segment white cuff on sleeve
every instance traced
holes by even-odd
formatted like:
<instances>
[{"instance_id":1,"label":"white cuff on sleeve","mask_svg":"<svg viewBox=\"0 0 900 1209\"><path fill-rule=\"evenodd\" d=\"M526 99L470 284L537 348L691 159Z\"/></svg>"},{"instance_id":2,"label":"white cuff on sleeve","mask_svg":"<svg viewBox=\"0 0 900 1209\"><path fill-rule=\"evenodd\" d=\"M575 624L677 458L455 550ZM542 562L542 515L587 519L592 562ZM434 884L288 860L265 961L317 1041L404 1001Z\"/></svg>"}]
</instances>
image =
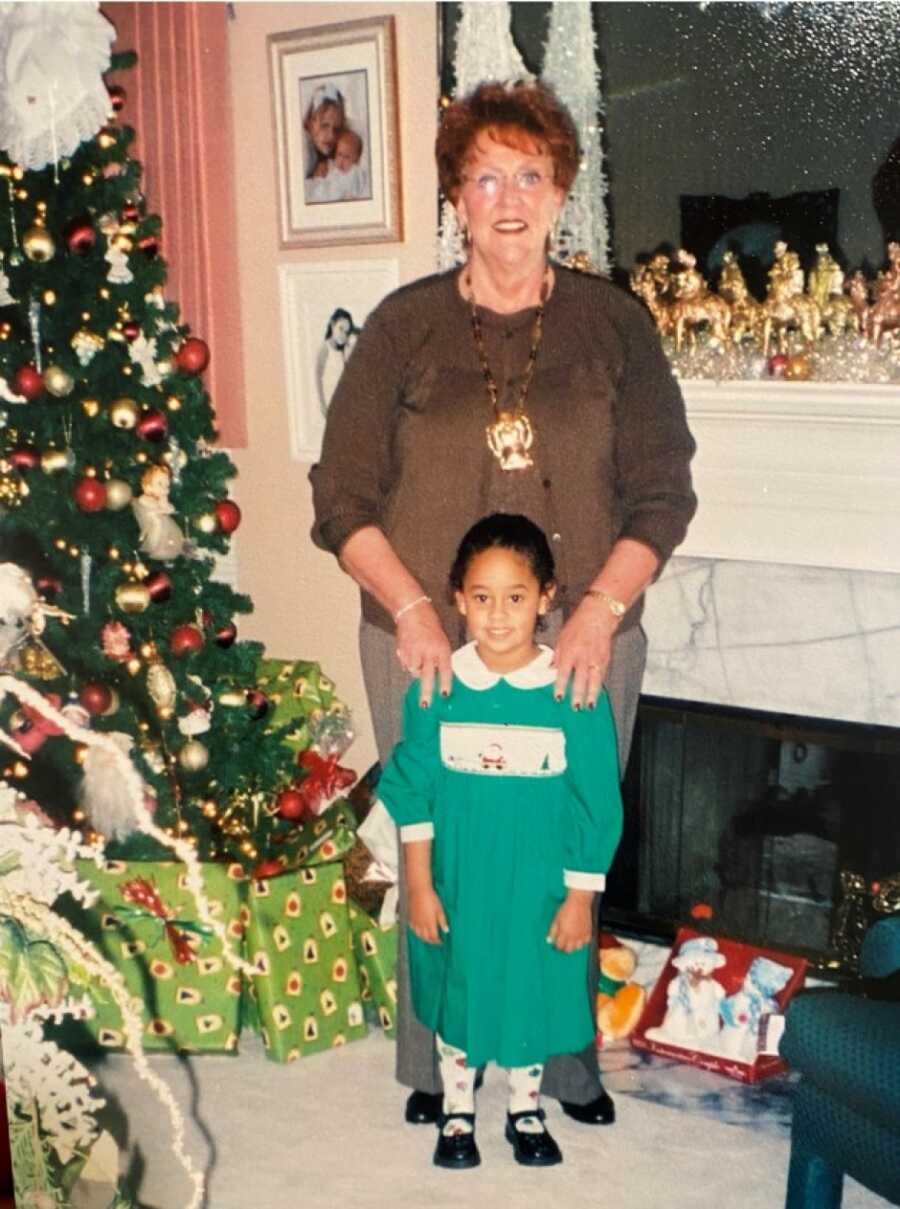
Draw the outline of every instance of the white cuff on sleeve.
<instances>
[{"instance_id":1,"label":"white cuff on sleeve","mask_svg":"<svg viewBox=\"0 0 900 1209\"><path fill-rule=\"evenodd\" d=\"M606 875L602 873L590 873L564 870L564 883L567 888L581 890L604 891L606 882Z\"/></svg>"},{"instance_id":2,"label":"white cuff on sleeve","mask_svg":"<svg viewBox=\"0 0 900 1209\"><path fill-rule=\"evenodd\" d=\"M434 824L430 821L419 823L406 825L399 828L400 837L401 843L432 839L434 834Z\"/></svg>"}]
</instances>

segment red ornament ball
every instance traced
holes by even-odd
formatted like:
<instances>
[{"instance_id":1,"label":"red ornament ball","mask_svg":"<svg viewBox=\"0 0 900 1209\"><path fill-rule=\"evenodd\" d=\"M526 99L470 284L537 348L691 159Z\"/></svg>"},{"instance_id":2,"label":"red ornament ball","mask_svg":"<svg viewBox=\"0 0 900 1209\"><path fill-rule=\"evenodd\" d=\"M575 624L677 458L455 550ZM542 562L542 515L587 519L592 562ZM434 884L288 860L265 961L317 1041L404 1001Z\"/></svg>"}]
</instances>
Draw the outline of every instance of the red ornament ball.
<instances>
[{"instance_id":1,"label":"red ornament ball","mask_svg":"<svg viewBox=\"0 0 900 1209\"><path fill-rule=\"evenodd\" d=\"M215 641L219 647L226 649L235 643L237 632L236 626L232 623L228 623L215 632Z\"/></svg>"},{"instance_id":2,"label":"red ornament ball","mask_svg":"<svg viewBox=\"0 0 900 1209\"><path fill-rule=\"evenodd\" d=\"M123 324L122 332L128 342L132 342L140 335L141 331L140 325L132 320Z\"/></svg>"},{"instance_id":3,"label":"red ornament ball","mask_svg":"<svg viewBox=\"0 0 900 1209\"><path fill-rule=\"evenodd\" d=\"M159 254L160 243L159 239L154 235L149 235L142 238L138 241L138 249L149 259L153 259Z\"/></svg>"},{"instance_id":4,"label":"red ornament ball","mask_svg":"<svg viewBox=\"0 0 900 1209\"><path fill-rule=\"evenodd\" d=\"M241 510L232 500L218 500L214 506L214 512L219 529L226 534L234 532L238 527L242 518Z\"/></svg>"},{"instance_id":5,"label":"red ornament ball","mask_svg":"<svg viewBox=\"0 0 900 1209\"><path fill-rule=\"evenodd\" d=\"M302 818L306 812L306 803L302 793L295 789L288 788L281 791L276 797L275 804L278 812L281 817L292 821L296 821Z\"/></svg>"},{"instance_id":6,"label":"red ornament ball","mask_svg":"<svg viewBox=\"0 0 900 1209\"><path fill-rule=\"evenodd\" d=\"M44 380L42 374L34 367L29 364L20 368L15 374L13 380L13 388L16 394L23 395L29 402L36 399L44 392Z\"/></svg>"},{"instance_id":7,"label":"red ornament ball","mask_svg":"<svg viewBox=\"0 0 900 1209\"><path fill-rule=\"evenodd\" d=\"M269 702L266 696L261 691L254 689L250 689L246 691L246 701L254 720L260 720L266 713L269 706Z\"/></svg>"},{"instance_id":8,"label":"red ornament ball","mask_svg":"<svg viewBox=\"0 0 900 1209\"><path fill-rule=\"evenodd\" d=\"M210 351L208 345L201 339L194 337L189 337L180 346L175 356L175 361L179 369L187 373L196 374L202 373L208 365L210 357Z\"/></svg>"},{"instance_id":9,"label":"red ornament ball","mask_svg":"<svg viewBox=\"0 0 900 1209\"><path fill-rule=\"evenodd\" d=\"M172 653L179 657L195 652L201 649L204 643L202 632L196 626L189 624L183 624L176 627L172 632L170 636L169 646Z\"/></svg>"},{"instance_id":10,"label":"red ornament ball","mask_svg":"<svg viewBox=\"0 0 900 1209\"><path fill-rule=\"evenodd\" d=\"M150 595L151 601L158 603L166 602L170 597L173 587L171 577L164 571L156 571L147 577L144 583Z\"/></svg>"},{"instance_id":11,"label":"red ornament ball","mask_svg":"<svg viewBox=\"0 0 900 1209\"><path fill-rule=\"evenodd\" d=\"M120 85L111 85L108 89L111 107L113 111L117 113L122 110L126 102L127 94L124 88Z\"/></svg>"},{"instance_id":12,"label":"red ornament ball","mask_svg":"<svg viewBox=\"0 0 900 1209\"><path fill-rule=\"evenodd\" d=\"M783 354L775 354L768 359L768 371L770 376L776 378L784 378L789 358Z\"/></svg>"},{"instance_id":13,"label":"red ornament ball","mask_svg":"<svg viewBox=\"0 0 900 1209\"><path fill-rule=\"evenodd\" d=\"M33 469L39 465L41 461L40 454L32 446L22 446L12 449L7 456L7 459L14 468L21 471Z\"/></svg>"},{"instance_id":14,"label":"red ornament ball","mask_svg":"<svg viewBox=\"0 0 900 1209\"><path fill-rule=\"evenodd\" d=\"M70 253L84 256L91 252L96 244L97 234L90 216L85 215L74 219L67 225L64 234L66 246Z\"/></svg>"},{"instance_id":15,"label":"red ornament ball","mask_svg":"<svg viewBox=\"0 0 900 1209\"><path fill-rule=\"evenodd\" d=\"M151 409L141 415L136 424L135 430L140 437L146 440L159 443L166 437L168 430L168 421L164 413L156 409Z\"/></svg>"},{"instance_id":16,"label":"red ornament ball","mask_svg":"<svg viewBox=\"0 0 900 1209\"><path fill-rule=\"evenodd\" d=\"M125 222L137 222L140 217L140 213L138 205L133 202L124 204L122 211L122 217Z\"/></svg>"},{"instance_id":17,"label":"red ornament ball","mask_svg":"<svg viewBox=\"0 0 900 1209\"><path fill-rule=\"evenodd\" d=\"M105 484L99 479L92 477L84 477L76 483L73 489L73 497L78 508L83 512L92 513L102 511L106 504L107 493Z\"/></svg>"},{"instance_id":18,"label":"red ornament ball","mask_svg":"<svg viewBox=\"0 0 900 1209\"><path fill-rule=\"evenodd\" d=\"M79 702L89 714L96 716L102 715L111 707L113 700L112 690L106 685L98 682L91 682L84 685L79 692Z\"/></svg>"}]
</instances>

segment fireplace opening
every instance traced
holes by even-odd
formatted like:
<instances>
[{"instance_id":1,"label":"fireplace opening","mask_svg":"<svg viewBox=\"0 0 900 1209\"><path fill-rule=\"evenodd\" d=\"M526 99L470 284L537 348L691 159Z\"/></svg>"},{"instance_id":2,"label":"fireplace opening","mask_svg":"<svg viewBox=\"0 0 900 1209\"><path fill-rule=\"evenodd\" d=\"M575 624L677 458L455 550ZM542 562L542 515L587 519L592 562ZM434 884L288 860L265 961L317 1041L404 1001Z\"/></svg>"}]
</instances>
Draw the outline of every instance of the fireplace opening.
<instances>
[{"instance_id":1,"label":"fireplace opening","mask_svg":"<svg viewBox=\"0 0 900 1209\"><path fill-rule=\"evenodd\" d=\"M771 714L646 696L641 699L633 749L624 781L625 829L604 896L604 923L636 934L670 940L680 924L708 926L713 933L806 956L819 971L852 972L863 932L878 911L897 907L892 895L886 909L883 886L896 884L900 896L900 730Z\"/></svg>"}]
</instances>

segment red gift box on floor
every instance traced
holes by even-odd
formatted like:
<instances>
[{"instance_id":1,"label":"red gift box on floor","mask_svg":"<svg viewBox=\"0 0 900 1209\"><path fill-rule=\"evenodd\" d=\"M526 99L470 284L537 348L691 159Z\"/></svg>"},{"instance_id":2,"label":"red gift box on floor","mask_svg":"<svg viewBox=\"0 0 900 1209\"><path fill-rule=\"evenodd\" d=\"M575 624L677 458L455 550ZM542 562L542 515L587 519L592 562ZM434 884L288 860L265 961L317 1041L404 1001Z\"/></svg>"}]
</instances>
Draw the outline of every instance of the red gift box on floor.
<instances>
[{"instance_id":1,"label":"red gift box on floor","mask_svg":"<svg viewBox=\"0 0 900 1209\"><path fill-rule=\"evenodd\" d=\"M750 1084L787 1069L776 1051L784 1009L790 999L803 983L808 963L806 959L682 928L678 933L668 959L651 994L631 1042L637 1048L698 1066Z\"/></svg>"}]
</instances>

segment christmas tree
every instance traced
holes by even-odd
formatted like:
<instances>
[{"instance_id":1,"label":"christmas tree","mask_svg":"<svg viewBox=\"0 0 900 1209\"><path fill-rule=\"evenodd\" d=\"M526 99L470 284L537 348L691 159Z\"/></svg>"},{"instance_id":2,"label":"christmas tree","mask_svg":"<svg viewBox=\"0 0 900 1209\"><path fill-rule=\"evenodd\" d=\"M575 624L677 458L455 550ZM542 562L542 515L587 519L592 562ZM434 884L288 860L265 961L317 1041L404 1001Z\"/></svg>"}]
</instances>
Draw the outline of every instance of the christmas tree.
<instances>
[{"instance_id":1,"label":"christmas tree","mask_svg":"<svg viewBox=\"0 0 900 1209\"><path fill-rule=\"evenodd\" d=\"M64 154L27 169L6 150L0 157L0 669L15 672L80 721L118 736L147 785L147 801L159 826L194 843L201 859L238 859L249 869L276 871L302 854L302 819L309 805L310 728L293 747L284 741L291 724L273 725L274 696L258 687L261 646L237 639L236 617L251 610L251 601L214 577L217 556L226 553L241 512L227 491L235 466L215 445L214 415L201 379L210 351L181 319L176 304L166 298L161 218L146 211L139 164L128 154L134 133L122 120L128 99L122 87L112 86L105 125ZM57 820L102 834L112 855L157 856L130 820L114 772L33 712L6 705L0 723L15 745L0 772ZM336 754L350 741L349 721L336 702L312 723L332 741L320 743L335 782ZM114 71L134 63L133 54L112 57ZM324 677L316 699L330 701Z\"/></svg>"}]
</instances>

